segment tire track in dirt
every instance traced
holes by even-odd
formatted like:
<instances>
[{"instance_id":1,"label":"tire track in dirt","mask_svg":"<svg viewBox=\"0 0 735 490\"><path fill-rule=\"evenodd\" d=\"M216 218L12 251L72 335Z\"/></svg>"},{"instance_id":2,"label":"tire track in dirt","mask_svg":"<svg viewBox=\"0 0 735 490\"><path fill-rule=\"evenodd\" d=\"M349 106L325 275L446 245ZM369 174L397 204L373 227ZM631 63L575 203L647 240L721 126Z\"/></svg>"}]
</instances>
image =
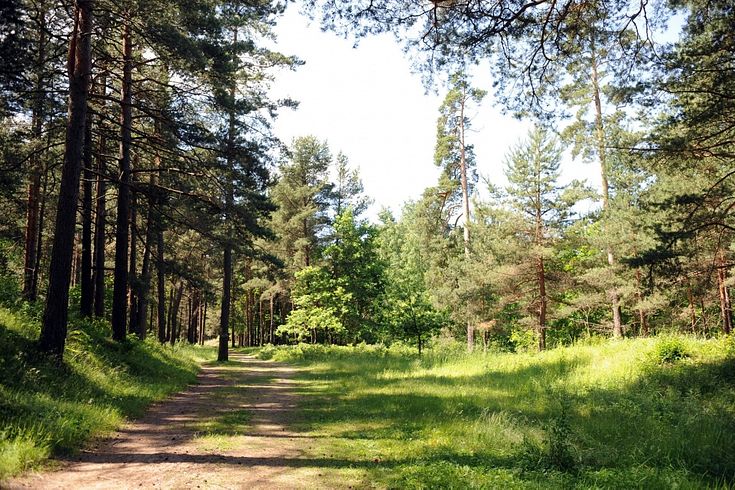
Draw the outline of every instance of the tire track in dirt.
<instances>
[{"instance_id":1,"label":"tire track in dirt","mask_svg":"<svg viewBox=\"0 0 735 490\"><path fill-rule=\"evenodd\" d=\"M205 366L195 384L185 391L152 406L143 418L125 425L116 434L86 449L72 459L59 461L60 468L54 471L37 473L9 482L9 488L70 489L168 488L313 488L341 486L321 479L320 466L326 462L305 456L305 450L315 442L309 437L295 432L288 426L295 414L297 398L293 378L297 370L290 366L234 353L230 357L232 364Z\"/></svg>"}]
</instances>

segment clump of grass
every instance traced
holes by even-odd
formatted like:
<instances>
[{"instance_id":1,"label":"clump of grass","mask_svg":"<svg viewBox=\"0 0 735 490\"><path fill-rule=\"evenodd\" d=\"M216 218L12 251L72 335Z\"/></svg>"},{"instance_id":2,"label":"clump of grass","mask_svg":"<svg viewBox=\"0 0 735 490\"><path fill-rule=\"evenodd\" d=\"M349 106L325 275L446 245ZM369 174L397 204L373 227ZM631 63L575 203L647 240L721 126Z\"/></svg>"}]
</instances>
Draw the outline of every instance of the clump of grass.
<instances>
[{"instance_id":1,"label":"clump of grass","mask_svg":"<svg viewBox=\"0 0 735 490\"><path fill-rule=\"evenodd\" d=\"M251 419L251 415L249 411L245 410L234 410L214 417L203 419L192 424L192 429L201 436L232 436L244 434Z\"/></svg>"},{"instance_id":2,"label":"clump of grass","mask_svg":"<svg viewBox=\"0 0 735 490\"><path fill-rule=\"evenodd\" d=\"M45 461L51 454L71 454L91 439L113 430L126 418L140 416L149 404L183 388L194 381L202 359L211 357L210 350L180 345L174 347L161 345L153 339L140 341L131 336L124 344L109 341L109 325L104 321L72 319L63 365L59 366L35 352L35 343L40 329L37 308L19 305L11 309L0 307L0 435L0 481Z\"/></svg>"}]
</instances>

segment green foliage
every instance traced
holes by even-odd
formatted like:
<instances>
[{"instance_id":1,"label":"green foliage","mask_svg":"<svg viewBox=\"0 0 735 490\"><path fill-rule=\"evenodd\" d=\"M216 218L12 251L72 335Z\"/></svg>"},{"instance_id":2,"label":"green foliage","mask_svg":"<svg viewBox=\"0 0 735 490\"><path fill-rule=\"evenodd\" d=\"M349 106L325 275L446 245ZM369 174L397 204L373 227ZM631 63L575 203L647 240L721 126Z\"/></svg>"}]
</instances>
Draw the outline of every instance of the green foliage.
<instances>
[{"instance_id":1,"label":"green foliage","mask_svg":"<svg viewBox=\"0 0 735 490\"><path fill-rule=\"evenodd\" d=\"M658 364L670 364L685 358L689 357L685 343L680 338L671 336L663 336L665 337L658 338L651 354L652 360Z\"/></svg>"},{"instance_id":2,"label":"green foliage","mask_svg":"<svg viewBox=\"0 0 735 490\"><path fill-rule=\"evenodd\" d=\"M427 268L425 257L426 250L421 248L415 228L417 224L406 219L401 223L396 223L391 216L384 215L378 239L378 253L385 266L385 294L380 312L381 323L387 330L384 334L388 340L397 338L415 343L419 349L426 343L429 337L437 333L441 327L448 324L447 312L435 309L425 282L425 275Z\"/></svg>"},{"instance_id":3,"label":"green foliage","mask_svg":"<svg viewBox=\"0 0 735 490\"><path fill-rule=\"evenodd\" d=\"M286 323L278 328L277 333L282 334L287 334L299 341L303 340L313 335L312 331L318 331L324 334L340 334L346 330L343 321L347 314L351 297L331 274L325 268L309 266L296 273L296 279L292 295L296 307L290 314Z\"/></svg>"},{"instance_id":4,"label":"green foliage","mask_svg":"<svg viewBox=\"0 0 735 490\"><path fill-rule=\"evenodd\" d=\"M332 243L323 252L323 265L306 267L296 273L292 293L295 308L289 315L286 323L277 329L279 333L286 333L300 341L309 337L317 341L316 334L321 340L342 341L375 340L375 323L378 301L384 291L383 265L377 254L375 242L377 231L373 226L356 222L352 209L348 207L334 222Z\"/></svg>"},{"instance_id":5,"label":"green foliage","mask_svg":"<svg viewBox=\"0 0 735 490\"><path fill-rule=\"evenodd\" d=\"M19 258L17 256L17 250L12 246L11 242L0 237L0 305L5 305L9 306L14 304L20 296L20 285L18 279L13 271L17 270Z\"/></svg>"},{"instance_id":6,"label":"green foliage","mask_svg":"<svg viewBox=\"0 0 735 490\"><path fill-rule=\"evenodd\" d=\"M63 365L59 366L35 353L35 344L39 330L38 319L28 314L31 310L13 311L0 307L0 427L0 480L43 462L50 454L69 454L77 450L92 438L111 431L121 424L125 417L140 416L149 404L183 388L194 380L202 356L210 356L209 351L178 344L174 347L161 345L153 340L142 342L132 335L122 345L109 340L109 324L99 320L75 321L70 331Z\"/></svg>"}]
</instances>

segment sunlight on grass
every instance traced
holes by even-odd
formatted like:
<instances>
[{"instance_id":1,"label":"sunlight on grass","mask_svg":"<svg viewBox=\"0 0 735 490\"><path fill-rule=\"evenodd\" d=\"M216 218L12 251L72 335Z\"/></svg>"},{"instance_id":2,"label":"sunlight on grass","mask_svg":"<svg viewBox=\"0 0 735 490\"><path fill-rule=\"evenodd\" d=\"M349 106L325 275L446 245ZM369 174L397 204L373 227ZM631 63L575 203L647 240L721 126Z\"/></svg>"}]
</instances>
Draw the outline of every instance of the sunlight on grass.
<instances>
[{"instance_id":1,"label":"sunlight on grass","mask_svg":"<svg viewBox=\"0 0 735 490\"><path fill-rule=\"evenodd\" d=\"M223 414L220 414L205 418L189 424L189 428L199 435L208 436L228 436L241 435L245 433L252 416L247 410L233 410Z\"/></svg>"},{"instance_id":2,"label":"sunlight on grass","mask_svg":"<svg viewBox=\"0 0 735 490\"><path fill-rule=\"evenodd\" d=\"M345 462L364 473L361 486L418 488L697 488L735 479L735 441L731 436L735 427L735 344L732 339L703 340L685 337L615 341L557 349L538 354L476 354L429 352L421 358L402 349L307 346L262 349L260 356L299 364L298 391L304 396L296 427L317 439L305 456Z\"/></svg>"},{"instance_id":3,"label":"sunlight on grass","mask_svg":"<svg viewBox=\"0 0 735 490\"><path fill-rule=\"evenodd\" d=\"M109 325L102 321L72 319L63 366L58 366L35 354L35 344L39 330L39 313L26 305L15 311L0 307L0 481L43 462L52 454L71 454L93 437L102 436L116 429L126 418L140 416L150 404L180 390L194 381L201 361L211 358L213 349L177 345L173 347L159 344L153 339L142 342L132 337L121 344L109 340Z\"/></svg>"},{"instance_id":4,"label":"sunlight on grass","mask_svg":"<svg viewBox=\"0 0 735 490\"><path fill-rule=\"evenodd\" d=\"M234 450L244 445L244 438L240 436L227 435L215 433L206 433L194 437L193 440L196 445L196 447L203 451L211 453L220 453Z\"/></svg>"}]
</instances>

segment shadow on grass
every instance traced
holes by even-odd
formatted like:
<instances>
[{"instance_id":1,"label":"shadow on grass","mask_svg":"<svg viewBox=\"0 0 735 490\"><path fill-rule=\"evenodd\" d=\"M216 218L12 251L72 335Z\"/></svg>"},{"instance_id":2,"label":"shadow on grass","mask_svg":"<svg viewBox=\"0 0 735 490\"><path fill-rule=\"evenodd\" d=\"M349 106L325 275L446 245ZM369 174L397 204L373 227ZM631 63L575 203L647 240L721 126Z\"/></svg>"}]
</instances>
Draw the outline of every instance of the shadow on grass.
<instances>
[{"instance_id":1,"label":"shadow on grass","mask_svg":"<svg viewBox=\"0 0 735 490\"><path fill-rule=\"evenodd\" d=\"M125 453L117 452L113 454L100 453L83 455L83 460L90 463L111 464L162 463L224 464L233 465L293 468L304 468L308 467L329 469L360 468L395 468L400 466L422 464L426 465L441 461L449 462L459 465L481 465L487 467L494 467L513 468L514 461L510 458L484 457L474 457L453 453L446 453L418 459L414 458L391 460L331 458L327 457L256 457L213 454L195 454L167 452L151 453ZM69 458L68 461L78 461L80 458Z\"/></svg>"},{"instance_id":2,"label":"shadow on grass","mask_svg":"<svg viewBox=\"0 0 735 490\"><path fill-rule=\"evenodd\" d=\"M733 359L646 366L636 380L622 381L614 387L579 386L568 381L571 374L591 367L592 358L585 355L551 359L542 357L511 370L488 369L473 375L414 374L415 363L373 357L360 353L354 359L320 360L312 371L305 371L298 378L305 381L299 391L305 397L296 424L300 429L336 439L363 440L379 444L408 443L417 459L444 461L483 467L497 465L519 469L522 465L517 456L525 451L521 444L510 449L516 460L476 451L477 456L447 453L442 456L424 442L435 430L458 447L482 446L482 435L475 436L472 431L481 431L487 415L501 412L509 414L522 431L538 431L544 438L536 443L542 453L550 447L568 447L578 466L593 471L621 471L644 464L661 471L685 471L711 482L735 482L735 411L735 363ZM308 366L308 360L297 364Z\"/></svg>"},{"instance_id":3,"label":"shadow on grass","mask_svg":"<svg viewBox=\"0 0 735 490\"><path fill-rule=\"evenodd\" d=\"M57 454L72 452L80 447L91 435L113 428L122 417L138 417L150 403L195 381L197 369L193 363L176 359L171 349L143 343L137 340L117 343L106 338L106 332L100 326L89 323L70 331L64 363L59 364L38 353L36 349L37 329L27 328L22 333L0 322L0 427L4 427L3 438L8 439L31 432L40 444L49 444Z\"/></svg>"}]
</instances>

